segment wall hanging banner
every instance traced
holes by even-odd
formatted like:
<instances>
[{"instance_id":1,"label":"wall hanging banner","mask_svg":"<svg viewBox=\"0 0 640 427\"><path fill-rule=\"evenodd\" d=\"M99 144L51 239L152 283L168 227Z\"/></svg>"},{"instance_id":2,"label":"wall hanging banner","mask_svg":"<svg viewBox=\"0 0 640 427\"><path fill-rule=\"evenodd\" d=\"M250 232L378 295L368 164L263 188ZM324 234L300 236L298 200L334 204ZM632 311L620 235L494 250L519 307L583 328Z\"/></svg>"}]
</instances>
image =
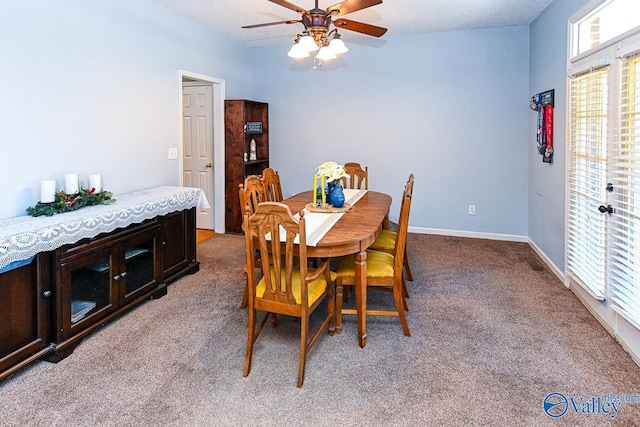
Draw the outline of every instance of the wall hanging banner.
<instances>
[{"instance_id":1,"label":"wall hanging banner","mask_svg":"<svg viewBox=\"0 0 640 427\"><path fill-rule=\"evenodd\" d=\"M544 121L545 143L545 148L543 156L543 162L548 163L552 163L553 151L552 139L553 119L553 107L550 105L544 105Z\"/></svg>"},{"instance_id":2,"label":"wall hanging banner","mask_svg":"<svg viewBox=\"0 0 640 427\"><path fill-rule=\"evenodd\" d=\"M554 88L548 91L539 93L531 97L530 104L531 109L538 112L537 123L537 132L536 139L538 146L538 153L543 156L543 162L548 163L552 163L553 155L553 117L554 95Z\"/></svg>"}]
</instances>

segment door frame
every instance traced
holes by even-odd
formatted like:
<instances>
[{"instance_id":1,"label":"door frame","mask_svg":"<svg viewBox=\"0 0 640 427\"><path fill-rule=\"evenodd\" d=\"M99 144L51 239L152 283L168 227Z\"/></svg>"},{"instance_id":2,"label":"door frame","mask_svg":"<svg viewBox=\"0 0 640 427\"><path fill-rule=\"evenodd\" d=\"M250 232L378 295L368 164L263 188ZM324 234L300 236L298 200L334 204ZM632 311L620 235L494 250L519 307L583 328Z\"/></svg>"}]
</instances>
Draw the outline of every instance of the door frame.
<instances>
[{"instance_id":1,"label":"door frame","mask_svg":"<svg viewBox=\"0 0 640 427\"><path fill-rule=\"evenodd\" d=\"M213 98L212 102L213 110L212 114L213 120L213 128L212 132L213 140L213 152L214 160L213 181L214 201L209 201L213 208L213 224L215 233L225 233L225 161L224 138L224 114L225 80L185 70L179 69L178 84L178 124L179 133L178 137L179 141L178 145L180 153L178 157L179 163L179 180L181 187L183 184L183 162L182 158L183 148L183 93L182 86L184 78L198 81L206 85L211 85L213 90Z\"/></svg>"}]
</instances>

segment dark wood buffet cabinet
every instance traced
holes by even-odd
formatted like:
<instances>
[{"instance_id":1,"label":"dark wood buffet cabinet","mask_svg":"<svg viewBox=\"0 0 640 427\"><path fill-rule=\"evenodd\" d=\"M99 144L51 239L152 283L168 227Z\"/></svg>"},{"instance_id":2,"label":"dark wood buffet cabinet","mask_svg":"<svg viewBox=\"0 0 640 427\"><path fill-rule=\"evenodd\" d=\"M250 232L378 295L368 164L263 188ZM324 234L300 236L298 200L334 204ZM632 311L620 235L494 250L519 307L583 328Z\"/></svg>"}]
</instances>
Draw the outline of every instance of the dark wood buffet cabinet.
<instances>
[{"instance_id":1,"label":"dark wood buffet cabinet","mask_svg":"<svg viewBox=\"0 0 640 427\"><path fill-rule=\"evenodd\" d=\"M39 358L56 362L71 354L82 338L146 300L167 295L167 284L188 273L199 271L199 263L196 259L195 211L195 207L159 216L49 251L39 253L24 265L0 274L0 381Z\"/></svg>"}]
</instances>

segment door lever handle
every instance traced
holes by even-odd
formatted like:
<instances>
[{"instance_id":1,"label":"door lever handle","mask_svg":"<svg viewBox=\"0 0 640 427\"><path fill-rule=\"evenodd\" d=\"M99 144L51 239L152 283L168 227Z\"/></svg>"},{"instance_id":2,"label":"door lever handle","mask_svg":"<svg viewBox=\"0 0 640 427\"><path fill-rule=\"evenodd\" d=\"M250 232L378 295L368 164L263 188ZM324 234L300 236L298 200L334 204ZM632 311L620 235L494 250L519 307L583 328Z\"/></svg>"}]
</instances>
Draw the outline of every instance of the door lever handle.
<instances>
[{"instance_id":1,"label":"door lever handle","mask_svg":"<svg viewBox=\"0 0 640 427\"><path fill-rule=\"evenodd\" d=\"M610 215L614 213L614 209L613 208L610 204L605 207L604 205L600 205L598 209L600 212L604 214L606 212L610 213L608 214Z\"/></svg>"}]
</instances>

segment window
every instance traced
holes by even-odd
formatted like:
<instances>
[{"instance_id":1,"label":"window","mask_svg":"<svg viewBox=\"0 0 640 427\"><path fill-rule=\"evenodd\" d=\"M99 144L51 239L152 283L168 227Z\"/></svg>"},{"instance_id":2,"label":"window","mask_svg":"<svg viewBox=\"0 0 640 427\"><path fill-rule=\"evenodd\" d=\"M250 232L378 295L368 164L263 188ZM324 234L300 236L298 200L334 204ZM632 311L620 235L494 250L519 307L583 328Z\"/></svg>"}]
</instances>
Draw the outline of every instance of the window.
<instances>
[{"instance_id":1,"label":"window","mask_svg":"<svg viewBox=\"0 0 640 427\"><path fill-rule=\"evenodd\" d=\"M572 57L579 55L616 37L637 26L639 10L638 0L610 0L604 2L591 13L573 24L574 40L572 51Z\"/></svg>"}]
</instances>

